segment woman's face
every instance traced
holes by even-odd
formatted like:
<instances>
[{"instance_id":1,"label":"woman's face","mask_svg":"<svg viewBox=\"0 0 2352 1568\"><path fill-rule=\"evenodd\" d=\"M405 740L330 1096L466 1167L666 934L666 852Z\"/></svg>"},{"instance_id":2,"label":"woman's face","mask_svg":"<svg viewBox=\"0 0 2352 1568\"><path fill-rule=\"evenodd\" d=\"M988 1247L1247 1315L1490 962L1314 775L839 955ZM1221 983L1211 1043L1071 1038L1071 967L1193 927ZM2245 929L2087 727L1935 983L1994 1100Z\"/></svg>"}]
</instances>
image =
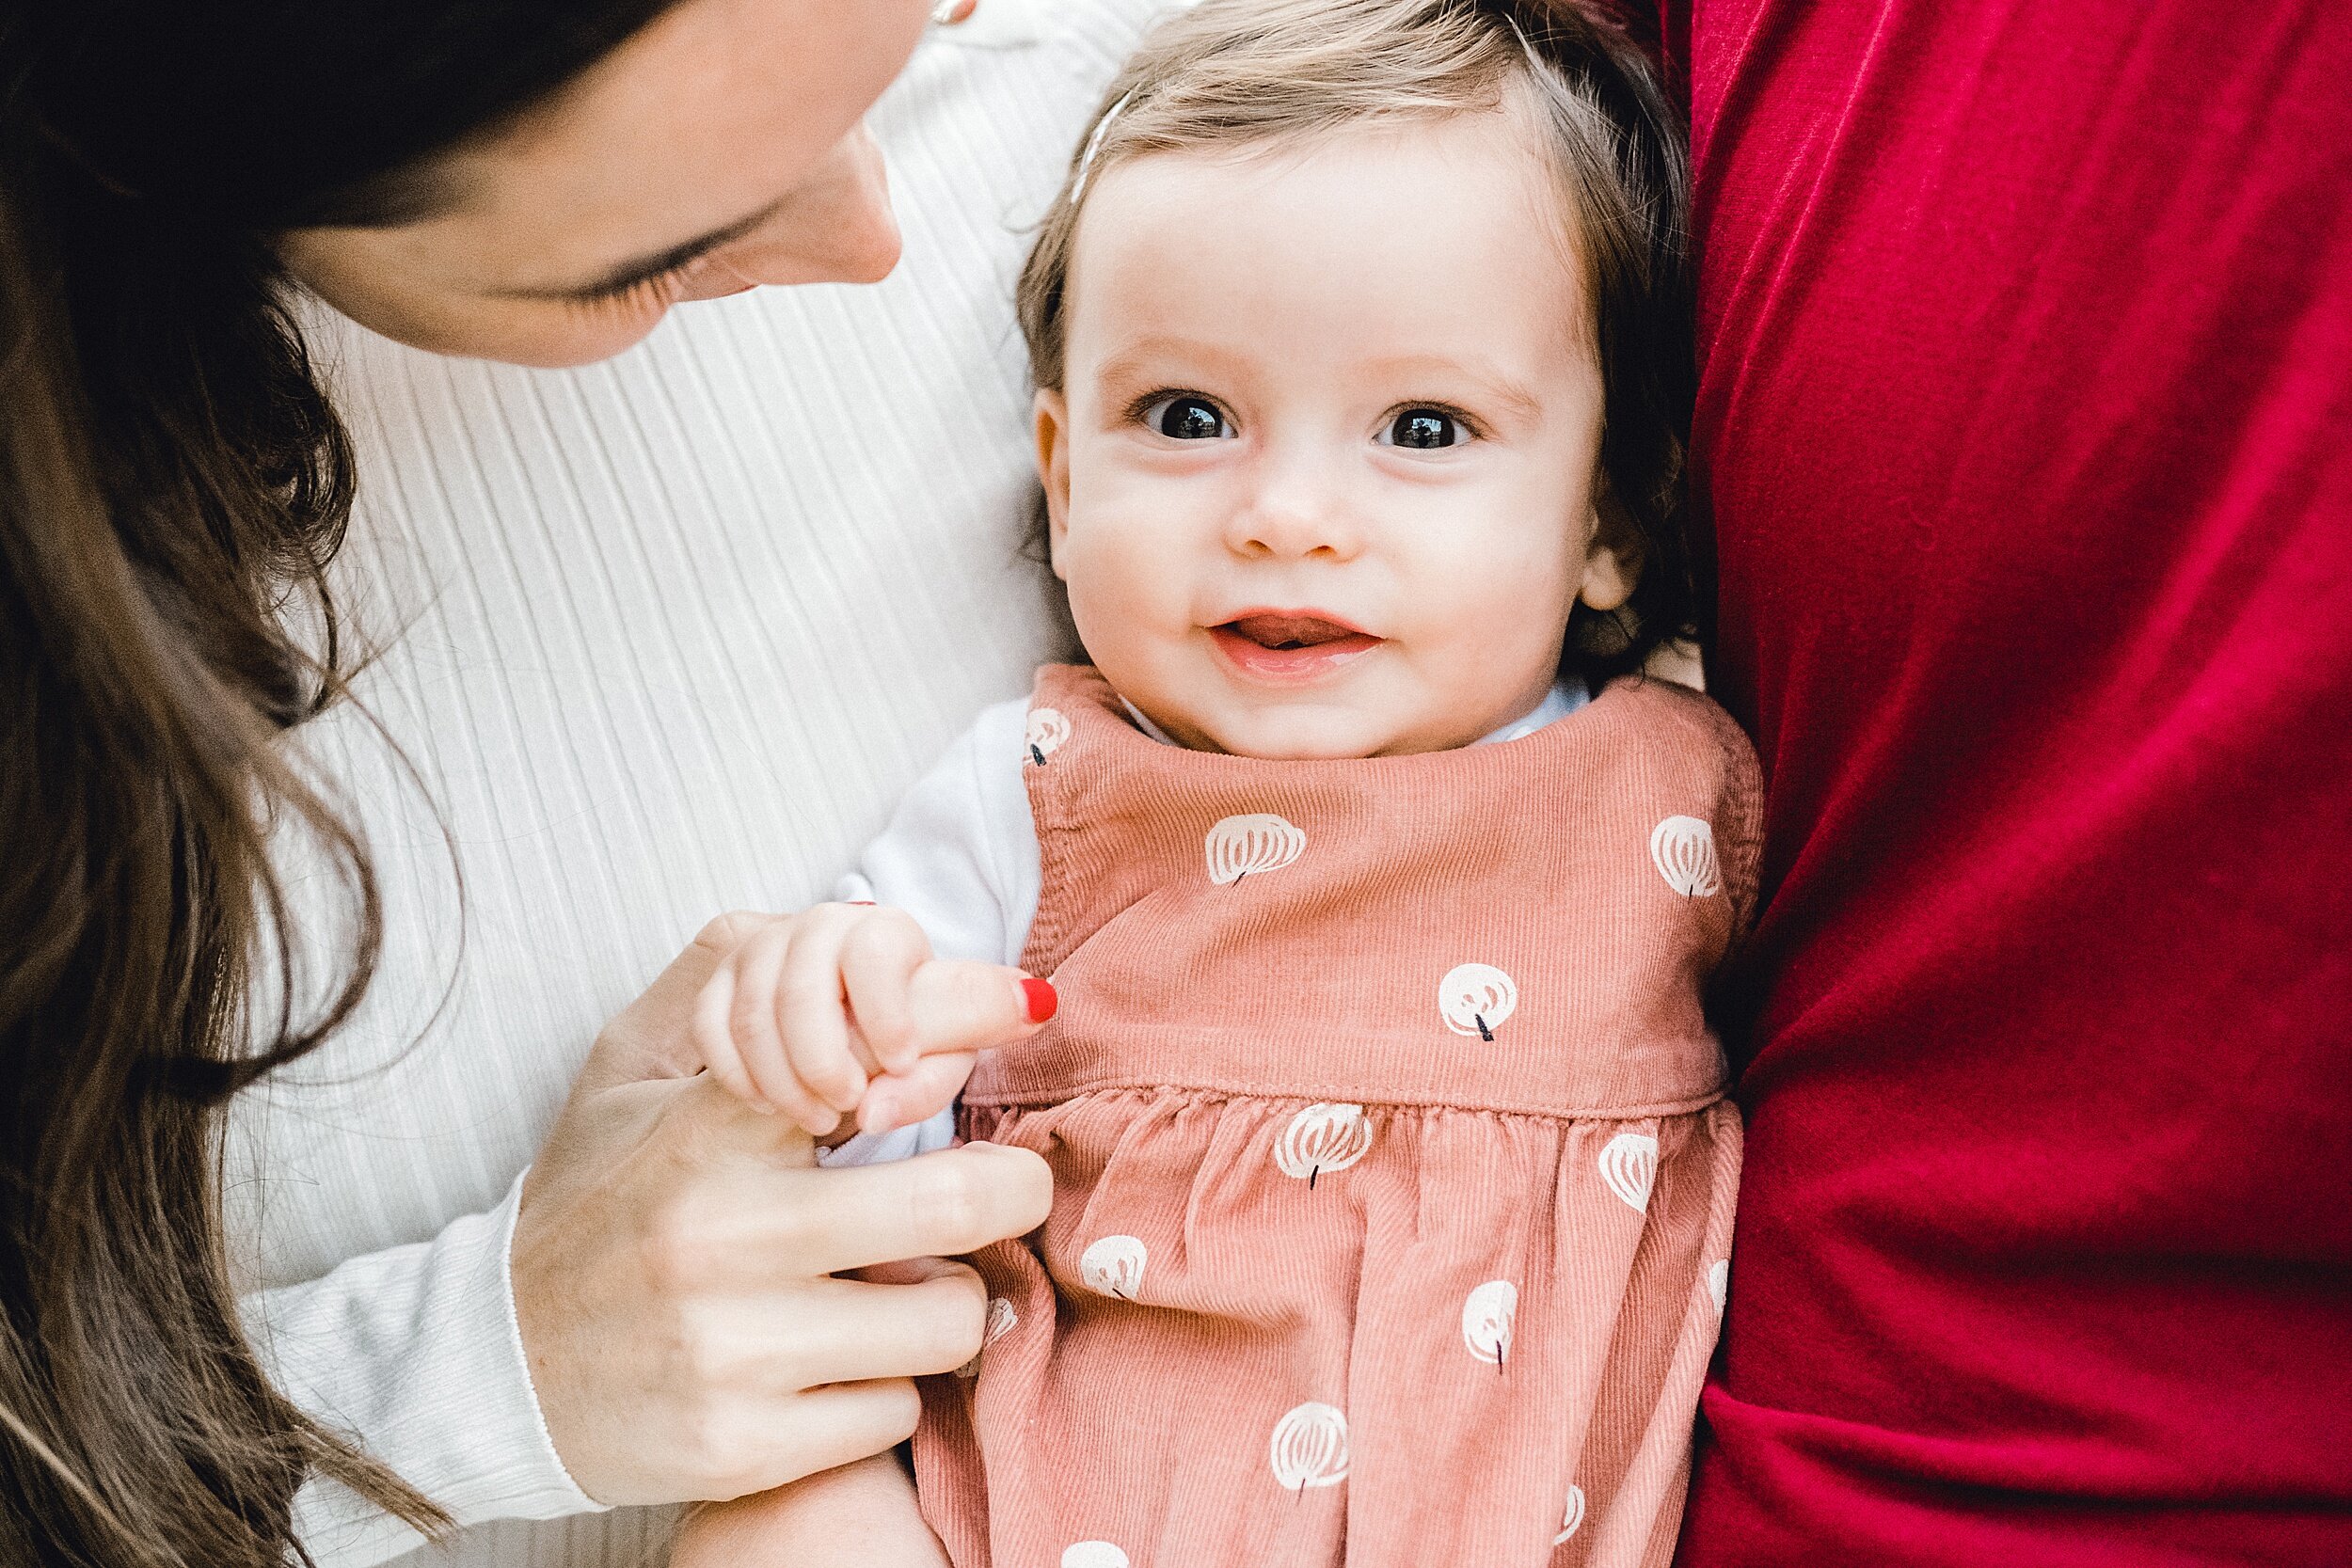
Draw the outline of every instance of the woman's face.
<instances>
[{"instance_id":1,"label":"woman's face","mask_svg":"<svg viewBox=\"0 0 2352 1568\"><path fill-rule=\"evenodd\" d=\"M446 154L433 172L450 194L428 217L391 228L310 228L286 234L279 248L289 271L332 305L371 329L429 351L545 366L579 364L612 356L645 336L673 305L771 284L877 281L894 267L900 248L881 158L861 118L906 62L930 13L930 0L681 0L552 99L495 136Z\"/></svg>"}]
</instances>

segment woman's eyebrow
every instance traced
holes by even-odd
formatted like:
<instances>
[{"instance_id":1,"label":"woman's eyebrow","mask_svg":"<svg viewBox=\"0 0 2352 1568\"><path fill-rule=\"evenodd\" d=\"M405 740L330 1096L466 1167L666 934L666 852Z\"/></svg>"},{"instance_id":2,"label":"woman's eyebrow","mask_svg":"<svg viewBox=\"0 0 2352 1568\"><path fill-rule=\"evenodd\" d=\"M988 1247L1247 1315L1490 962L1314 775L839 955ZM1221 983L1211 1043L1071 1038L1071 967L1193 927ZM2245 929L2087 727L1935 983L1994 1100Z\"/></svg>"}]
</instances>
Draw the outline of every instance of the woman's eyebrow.
<instances>
[{"instance_id":1,"label":"woman's eyebrow","mask_svg":"<svg viewBox=\"0 0 2352 1568\"><path fill-rule=\"evenodd\" d=\"M675 246L614 265L591 281L573 285L501 291L506 296L540 299L582 299L622 292L636 284L685 265L765 223L791 198L787 194L755 212Z\"/></svg>"}]
</instances>

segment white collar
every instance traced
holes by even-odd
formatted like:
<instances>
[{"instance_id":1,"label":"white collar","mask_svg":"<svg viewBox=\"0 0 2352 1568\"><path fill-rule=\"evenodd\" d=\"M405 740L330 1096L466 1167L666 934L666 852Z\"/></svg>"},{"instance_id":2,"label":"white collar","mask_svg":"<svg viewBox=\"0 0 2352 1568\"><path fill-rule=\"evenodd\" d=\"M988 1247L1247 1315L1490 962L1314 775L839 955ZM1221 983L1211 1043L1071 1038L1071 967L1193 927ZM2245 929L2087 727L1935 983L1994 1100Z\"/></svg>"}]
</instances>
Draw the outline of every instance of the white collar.
<instances>
[{"instance_id":1,"label":"white collar","mask_svg":"<svg viewBox=\"0 0 2352 1568\"><path fill-rule=\"evenodd\" d=\"M1518 740L1578 711L1591 700L1581 683L1564 679L1555 683L1534 708L1518 719L1493 731L1470 744L1484 745ZM1177 745L1173 738L1122 696L1120 701L1131 720L1144 734L1164 744Z\"/></svg>"}]
</instances>

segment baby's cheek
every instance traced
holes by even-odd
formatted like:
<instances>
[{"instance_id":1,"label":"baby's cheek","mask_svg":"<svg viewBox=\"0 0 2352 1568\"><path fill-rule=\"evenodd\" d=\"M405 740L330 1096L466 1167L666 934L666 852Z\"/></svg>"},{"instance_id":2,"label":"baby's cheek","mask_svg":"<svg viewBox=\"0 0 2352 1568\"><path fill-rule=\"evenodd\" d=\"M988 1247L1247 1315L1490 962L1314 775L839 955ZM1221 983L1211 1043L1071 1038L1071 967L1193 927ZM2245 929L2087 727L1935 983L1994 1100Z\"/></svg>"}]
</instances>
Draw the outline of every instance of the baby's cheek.
<instances>
[{"instance_id":1,"label":"baby's cheek","mask_svg":"<svg viewBox=\"0 0 2352 1568\"><path fill-rule=\"evenodd\" d=\"M1091 625L1101 637L1129 640L1165 635L1182 599L1182 576L1175 563L1131 531L1106 531L1084 536L1073 531L1065 553L1065 583L1082 633Z\"/></svg>"},{"instance_id":2,"label":"baby's cheek","mask_svg":"<svg viewBox=\"0 0 2352 1568\"><path fill-rule=\"evenodd\" d=\"M1067 579L1073 619L1089 659L1108 673L1134 663L1151 613L1150 595L1114 561L1105 561L1098 555L1079 554L1073 559Z\"/></svg>"},{"instance_id":3,"label":"baby's cheek","mask_svg":"<svg viewBox=\"0 0 2352 1568\"><path fill-rule=\"evenodd\" d=\"M1560 563L1536 552L1505 551L1474 574L1448 574L1441 588L1430 594L1427 610L1442 608L1443 626L1432 626L1422 651L1438 655L1422 664L1459 714L1508 708L1520 702L1538 700L1556 676L1560 648L1573 597L1573 587L1562 581ZM1512 715L1504 711L1496 722L1507 722Z\"/></svg>"}]
</instances>

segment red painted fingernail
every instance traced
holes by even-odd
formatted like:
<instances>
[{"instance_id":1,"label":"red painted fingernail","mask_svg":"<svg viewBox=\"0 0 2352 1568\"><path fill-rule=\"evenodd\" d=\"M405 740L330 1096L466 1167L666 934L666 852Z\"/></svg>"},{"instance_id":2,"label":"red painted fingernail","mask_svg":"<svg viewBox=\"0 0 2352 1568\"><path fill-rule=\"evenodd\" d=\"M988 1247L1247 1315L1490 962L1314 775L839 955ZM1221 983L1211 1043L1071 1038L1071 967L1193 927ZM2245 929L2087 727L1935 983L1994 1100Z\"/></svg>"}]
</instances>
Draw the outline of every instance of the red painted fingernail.
<instances>
[{"instance_id":1,"label":"red painted fingernail","mask_svg":"<svg viewBox=\"0 0 2352 1568\"><path fill-rule=\"evenodd\" d=\"M1051 983L1041 978L1026 977L1020 981L1029 1022L1041 1024L1052 1019L1057 1010L1058 1002L1057 992Z\"/></svg>"}]
</instances>

